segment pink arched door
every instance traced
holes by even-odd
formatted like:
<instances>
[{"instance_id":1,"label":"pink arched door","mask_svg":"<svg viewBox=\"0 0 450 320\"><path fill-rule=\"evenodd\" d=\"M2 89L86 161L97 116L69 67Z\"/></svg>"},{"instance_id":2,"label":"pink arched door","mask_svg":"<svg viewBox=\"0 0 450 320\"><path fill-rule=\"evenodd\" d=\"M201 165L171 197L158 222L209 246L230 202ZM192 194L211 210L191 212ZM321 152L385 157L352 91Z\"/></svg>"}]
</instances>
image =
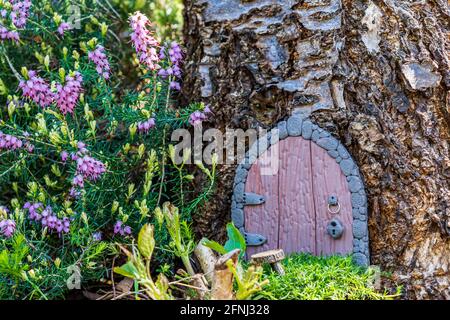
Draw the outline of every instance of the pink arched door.
<instances>
[{"instance_id":1,"label":"pink arched door","mask_svg":"<svg viewBox=\"0 0 450 320\"><path fill-rule=\"evenodd\" d=\"M244 210L245 220L245 230L250 233L260 234L266 237L267 241L264 245L255 247L248 247L247 251L249 255L262 251L278 248L282 248L286 253L299 252L308 252L316 255L347 254L352 252L353 246L351 194L345 177L336 161L328 155L326 151L311 141L300 137L289 137L278 142L279 158L279 169L275 174L269 175L261 169L271 155L271 148L262 154L249 170L245 187L245 192L254 193L264 196L265 202L259 205L245 206ZM335 240L327 231L327 226L333 219L337 219L345 227L342 236ZM330 196L336 196L341 210L336 214L338 206L328 206Z\"/></svg>"}]
</instances>

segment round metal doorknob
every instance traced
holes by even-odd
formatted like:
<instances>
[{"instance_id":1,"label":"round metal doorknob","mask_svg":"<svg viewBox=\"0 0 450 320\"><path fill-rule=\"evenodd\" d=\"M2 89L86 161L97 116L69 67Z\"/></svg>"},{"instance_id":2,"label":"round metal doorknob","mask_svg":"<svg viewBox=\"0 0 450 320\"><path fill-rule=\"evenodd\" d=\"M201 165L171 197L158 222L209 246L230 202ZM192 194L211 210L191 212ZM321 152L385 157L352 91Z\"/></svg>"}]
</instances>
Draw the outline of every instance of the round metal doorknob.
<instances>
[{"instance_id":1,"label":"round metal doorknob","mask_svg":"<svg viewBox=\"0 0 450 320\"><path fill-rule=\"evenodd\" d=\"M334 239L339 239L342 235L344 231L344 227L342 223L337 219L333 219L328 223L327 228L327 233Z\"/></svg>"}]
</instances>

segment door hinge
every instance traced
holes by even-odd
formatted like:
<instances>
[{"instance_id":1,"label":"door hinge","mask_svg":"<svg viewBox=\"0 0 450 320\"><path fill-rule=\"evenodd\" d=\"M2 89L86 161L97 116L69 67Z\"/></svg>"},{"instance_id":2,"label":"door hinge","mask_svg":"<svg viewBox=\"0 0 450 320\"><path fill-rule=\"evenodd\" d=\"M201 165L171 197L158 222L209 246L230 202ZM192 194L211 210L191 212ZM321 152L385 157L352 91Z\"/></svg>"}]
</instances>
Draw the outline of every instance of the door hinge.
<instances>
[{"instance_id":1,"label":"door hinge","mask_svg":"<svg viewBox=\"0 0 450 320\"><path fill-rule=\"evenodd\" d=\"M260 246L267 242L267 238L259 234L256 234L244 232L244 236L247 246Z\"/></svg>"},{"instance_id":2,"label":"door hinge","mask_svg":"<svg viewBox=\"0 0 450 320\"><path fill-rule=\"evenodd\" d=\"M259 205L265 203L265 197L259 194L246 192L245 194L244 192L244 205Z\"/></svg>"}]
</instances>

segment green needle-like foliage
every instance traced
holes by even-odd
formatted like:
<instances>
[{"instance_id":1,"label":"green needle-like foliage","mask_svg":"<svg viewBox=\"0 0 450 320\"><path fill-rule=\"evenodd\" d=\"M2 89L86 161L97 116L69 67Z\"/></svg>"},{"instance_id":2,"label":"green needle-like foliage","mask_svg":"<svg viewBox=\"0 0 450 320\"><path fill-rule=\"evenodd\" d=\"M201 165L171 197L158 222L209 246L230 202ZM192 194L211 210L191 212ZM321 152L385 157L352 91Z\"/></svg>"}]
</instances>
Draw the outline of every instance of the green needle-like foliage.
<instances>
[{"instance_id":1,"label":"green needle-like foliage","mask_svg":"<svg viewBox=\"0 0 450 320\"><path fill-rule=\"evenodd\" d=\"M290 256L283 261L286 275L280 277L277 273L266 266L264 279L269 280L269 282L260 293L255 296L258 299L291 300L369 300L392 299L398 296L399 292L392 294L384 291L380 288L374 288L376 277L378 276L372 268L365 269L354 265L350 257L333 256L329 257L318 257L307 254L300 254Z\"/></svg>"}]
</instances>

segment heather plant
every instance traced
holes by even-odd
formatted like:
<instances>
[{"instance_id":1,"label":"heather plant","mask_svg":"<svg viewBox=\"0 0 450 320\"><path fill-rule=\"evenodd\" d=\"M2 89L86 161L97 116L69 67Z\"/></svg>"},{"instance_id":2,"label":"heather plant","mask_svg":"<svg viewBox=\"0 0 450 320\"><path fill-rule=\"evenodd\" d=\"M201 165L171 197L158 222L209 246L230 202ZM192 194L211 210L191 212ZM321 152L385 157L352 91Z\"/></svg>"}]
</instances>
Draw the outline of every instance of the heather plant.
<instances>
[{"instance_id":1,"label":"heather plant","mask_svg":"<svg viewBox=\"0 0 450 320\"><path fill-rule=\"evenodd\" d=\"M112 258L118 254L116 243L131 244L139 229L148 222L158 223L159 216L154 214L164 201L170 201L179 208L178 215L187 232L192 213L207 197L214 183L214 172L198 164L205 175L205 190L198 195L193 194L193 176L188 173L184 165L178 166L171 162L170 134L174 129L200 123L191 121L194 114L205 114L201 121L206 120L211 110L200 102L180 108L171 97L181 88L182 48L174 41L160 42L154 37L150 20L140 12L133 13L126 21L121 20L123 11L108 2L90 1L56 2L38 1L0 1L3 30L0 45L1 64L0 145L0 285L2 298L52 299L65 297L69 289L97 283L109 275ZM157 250L152 256L156 262L173 264L173 251L184 258L192 249L188 242L175 244L174 250ZM170 228L155 228L154 237L160 246L169 248L174 236ZM139 81L124 81L126 75L135 72L126 70L128 57L141 77Z\"/></svg>"},{"instance_id":2,"label":"heather plant","mask_svg":"<svg viewBox=\"0 0 450 320\"><path fill-rule=\"evenodd\" d=\"M117 11L122 17L126 17L129 12L139 11L148 13L147 15L153 23L153 25L157 39L172 39L177 40L181 37L181 33L183 18L183 0L111 0L111 2L117 10Z\"/></svg>"}]
</instances>

